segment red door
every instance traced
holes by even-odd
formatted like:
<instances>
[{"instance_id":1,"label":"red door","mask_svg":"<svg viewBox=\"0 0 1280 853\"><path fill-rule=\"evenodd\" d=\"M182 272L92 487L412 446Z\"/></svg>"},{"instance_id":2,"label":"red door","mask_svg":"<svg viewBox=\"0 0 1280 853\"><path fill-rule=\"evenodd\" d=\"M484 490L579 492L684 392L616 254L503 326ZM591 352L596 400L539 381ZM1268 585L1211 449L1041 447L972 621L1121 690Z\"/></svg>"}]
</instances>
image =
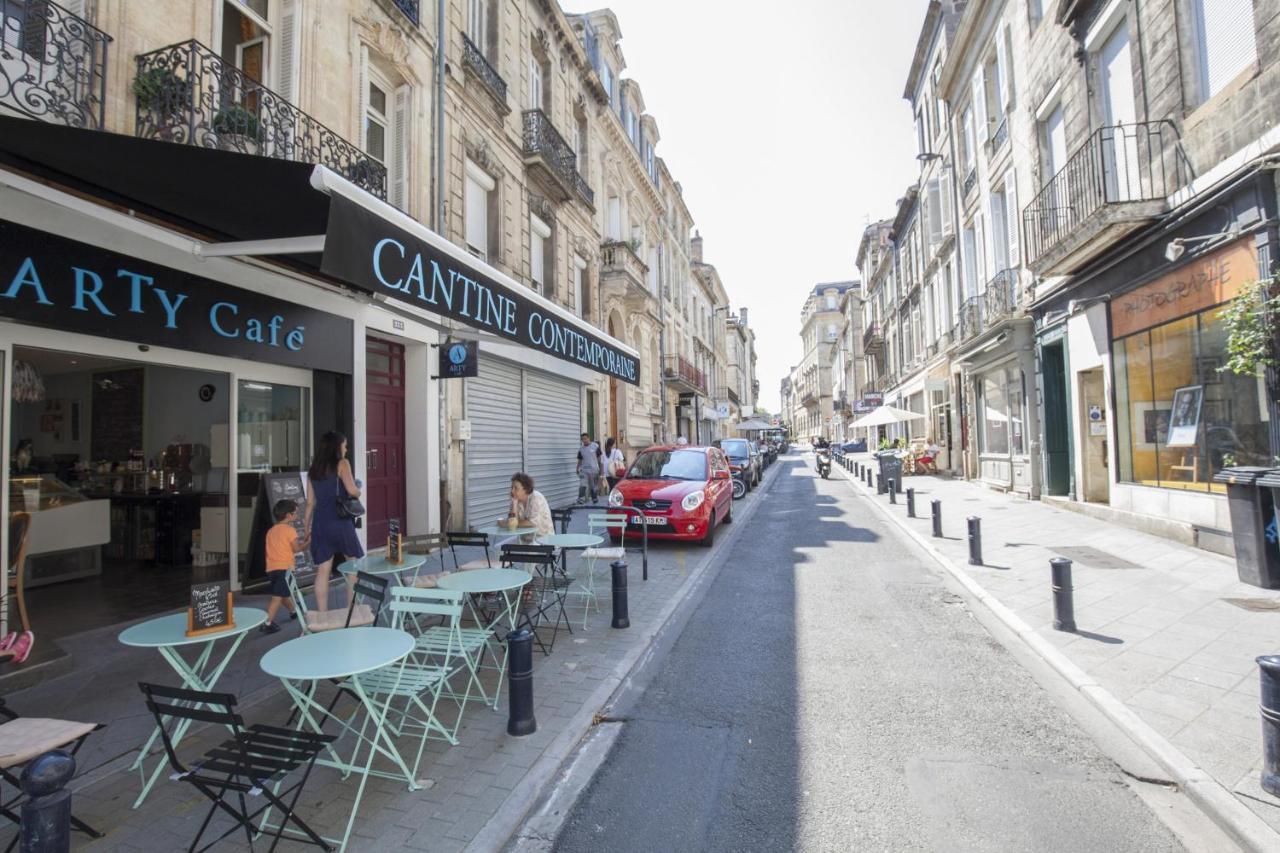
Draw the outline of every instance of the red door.
<instances>
[{"instance_id":1,"label":"red door","mask_svg":"<svg viewBox=\"0 0 1280 853\"><path fill-rule=\"evenodd\" d=\"M404 346L368 336L366 340L366 468L364 492L367 514L367 544L370 549L385 546L388 531L388 518L400 519L402 533L409 533L405 519L405 433Z\"/></svg>"}]
</instances>

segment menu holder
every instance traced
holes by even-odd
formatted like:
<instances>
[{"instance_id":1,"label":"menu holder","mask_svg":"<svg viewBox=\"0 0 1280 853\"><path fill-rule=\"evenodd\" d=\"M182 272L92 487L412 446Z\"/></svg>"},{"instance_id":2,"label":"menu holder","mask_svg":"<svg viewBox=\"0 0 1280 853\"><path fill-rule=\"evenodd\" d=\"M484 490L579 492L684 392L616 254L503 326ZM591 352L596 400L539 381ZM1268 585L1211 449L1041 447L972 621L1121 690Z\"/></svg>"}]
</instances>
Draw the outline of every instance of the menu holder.
<instances>
[{"instance_id":1,"label":"menu holder","mask_svg":"<svg viewBox=\"0 0 1280 853\"><path fill-rule=\"evenodd\" d=\"M388 520L388 533L387 558L388 562L395 564L403 564L402 538L399 519L393 518Z\"/></svg>"},{"instance_id":2,"label":"menu holder","mask_svg":"<svg viewBox=\"0 0 1280 853\"><path fill-rule=\"evenodd\" d=\"M223 632L235 627L233 599L229 579L191 585L190 604L187 611L187 625L186 636L193 637Z\"/></svg>"}]
</instances>

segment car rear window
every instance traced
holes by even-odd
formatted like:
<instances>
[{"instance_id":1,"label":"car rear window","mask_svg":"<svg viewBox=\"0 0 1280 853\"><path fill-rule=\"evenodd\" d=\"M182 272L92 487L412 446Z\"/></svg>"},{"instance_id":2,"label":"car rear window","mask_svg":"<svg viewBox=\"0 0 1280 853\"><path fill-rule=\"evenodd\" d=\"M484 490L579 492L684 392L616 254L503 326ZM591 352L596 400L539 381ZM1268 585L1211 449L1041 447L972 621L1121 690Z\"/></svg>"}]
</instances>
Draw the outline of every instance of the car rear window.
<instances>
[{"instance_id":1,"label":"car rear window","mask_svg":"<svg viewBox=\"0 0 1280 853\"><path fill-rule=\"evenodd\" d=\"M744 439L729 439L720 441L719 445L725 453L734 456L745 456L749 454L748 442Z\"/></svg>"}]
</instances>

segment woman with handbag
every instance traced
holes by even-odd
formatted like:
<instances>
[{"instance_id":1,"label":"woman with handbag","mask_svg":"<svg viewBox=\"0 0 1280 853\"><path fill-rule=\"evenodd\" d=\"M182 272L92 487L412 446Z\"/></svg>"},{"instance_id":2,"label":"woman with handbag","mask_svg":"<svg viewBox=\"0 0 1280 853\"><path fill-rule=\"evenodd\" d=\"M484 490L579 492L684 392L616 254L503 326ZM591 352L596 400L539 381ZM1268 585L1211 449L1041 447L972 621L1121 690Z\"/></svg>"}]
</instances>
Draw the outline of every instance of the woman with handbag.
<instances>
[{"instance_id":1,"label":"woman with handbag","mask_svg":"<svg viewBox=\"0 0 1280 853\"><path fill-rule=\"evenodd\" d=\"M314 583L318 611L327 611L329 601L329 583L335 557L338 553L351 560L365 556L355 531L354 520L366 511L360 501L361 492L347 457L347 438L339 432L331 431L322 435L308 473L309 485L306 512L306 525L311 537L310 552L317 571ZM348 583L348 607L352 596L352 585Z\"/></svg>"},{"instance_id":2,"label":"woman with handbag","mask_svg":"<svg viewBox=\"0 0 1280 853\"><path fill-rule=\"evenodd\" d=\"M614 437L609 437L606 441L604 453L608 487L611 492L626 471L626 465L625 458L620 448L618 448Z\"/></svg>"}]
</instances>

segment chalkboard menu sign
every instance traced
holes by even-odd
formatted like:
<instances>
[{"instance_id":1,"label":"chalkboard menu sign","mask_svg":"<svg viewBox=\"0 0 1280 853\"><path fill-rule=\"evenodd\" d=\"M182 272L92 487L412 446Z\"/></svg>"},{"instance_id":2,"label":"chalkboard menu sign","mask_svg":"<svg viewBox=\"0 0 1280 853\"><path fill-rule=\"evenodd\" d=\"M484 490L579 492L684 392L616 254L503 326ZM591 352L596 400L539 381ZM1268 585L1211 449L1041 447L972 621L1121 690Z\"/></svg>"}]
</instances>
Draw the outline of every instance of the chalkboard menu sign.
<instances>
[{"instance_id":1,"label":"chalkboard menu sign","mask_svg":"<svg viewBox=\"0 0 1280 853\"><path fill-rule=\"evenodd\" d=\"M262 473L250 537L249 577L254 578L265 577L265 545L266 533L274 523L273 508L278 501L286 499L294 501L297 505L297 517L291 524L296 529L299 540L306 536L305 508L307 501L305 475L302 471ZM315 570L308 547L294 554L295 564L293 570L300 583L303 575L309 574Z\"/></svg>"},{"instance_id":2,"label":"chalkboard menu sign","mask_svg":"<svg viewBox=\"0 0 1280 853\"><path fill-rule=\"evenodd\" d=\"M195 636L223 631L235 627L232 591L229 580L192 584L186 636Z\"/></svg>"},{"instance_id":3,"label":"chalkboard menu sign","mask_svg":"<svg viewBox=\"0 0 1280 853\"><path fill-rule=\"evenodd\" d=\"M389 536L387 550L387 558L388 562L398 564L403 562L402 547L402 538L400 528L400 523L398 518L392 518L388 520L388 530Z\"/></svg>"},{"instance_id":4,"label":"chalkboard menu sign","mask_svg":"<svg viewBox=\"0 0 1280 853\"><path fill-rule=\"evenodd\" d=\"M90 434L90 456L92 460L123 461L129 459L131 451L140 451L143 447L143 419L140 414L144 409L144 371L141 367L118 370L95 372L93 376Z\"/></svg>"}]
</instances>

